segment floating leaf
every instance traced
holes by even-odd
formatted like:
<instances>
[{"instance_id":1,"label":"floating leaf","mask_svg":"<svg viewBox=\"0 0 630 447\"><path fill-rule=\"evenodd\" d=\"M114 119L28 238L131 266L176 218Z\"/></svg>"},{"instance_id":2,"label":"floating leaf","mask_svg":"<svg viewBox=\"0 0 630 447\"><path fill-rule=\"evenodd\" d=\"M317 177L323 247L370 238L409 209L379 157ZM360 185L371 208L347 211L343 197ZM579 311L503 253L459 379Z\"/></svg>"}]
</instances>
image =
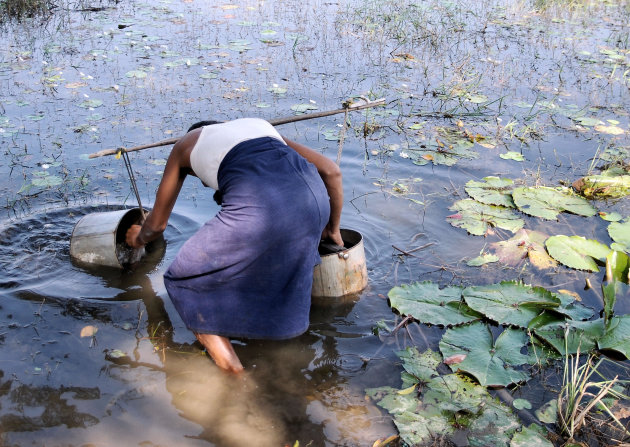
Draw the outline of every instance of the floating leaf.
<instances>
[{"instance_id":1,"label":"floating leaf","mask_svg":"<svg viewBox=\"0 0 630 447\"><path fill-rule=\"evenodd\" d=\"M588 175L574 182L572 186L577 192L590 199L611 198L617 198L624 197L630 194L630 175L620 175L616 176L604 175Z\"/></svg>"},{"instance_id":2,"label":"floating leaf","mask_svg":"<svg viewBox=\"0 0 630 447\"><path fill-rule=\"evenodd\" d=\"M339 139L339 132L333 129L327 129L322 132L323 136L324 134L324 139L328 141L338 141Z\"/></svg>"},{"instance_id":3,"label":"floating leaf","mask_svg":"<svg viewBox=\"0 0 630 447\"><path fill-rule=\"evenodd\" d=\"M540 447L553 447L553 443L548 440L544 435L535 429L537 425L533 424L530 428L524 427L519 431L515 433L510 443L510 447L529 447L533 446Z\"/></svg>"},{"instance_id":4,"label":"floating leaf","mask_svg":"<svg viewBox=\"0 0 630 447\"><path fill-rule=\"evenodd\" d=\"M506 281L498 284L483 286L466 287L462 294L467 305L475 311L500 324L508 324L527 328L531 320L546 309L555 309L560 307L560 299L547 290L541 287L534 287L515 282Z\"/></svg>"},{"instance_id":5,"label":"floating leaf","mask_svg":"<svg viewBox=\"0 0 630 447\"><path fill-rule=\"evenodd\" d=\"M471 197L479 202L491 205L499 205L507 207L515 207L511 197L511 192L513 185L513 181L510 179L504 179L493 176L483 177L483 182L471 180L466 183L465 190Z\"/></svg>"},{"instance_id":6,"label":"floating leaf","mask_svg":"<svg viewBox=\"0 0 630 447\"><path fill-rule=\"evenodd\" d=\"M93 337L97 333L98 329L96 326L88 325L84 327L83 327L80 332L80 337Z\"/></svg>"},{"instance_id":7,"label":"floating leaf","mask_svg":"<svg viewBox=\"0 0 630 447\"><path fill-rule=\"evenodd\" d=\"M556 219L559 213L563 211L567 211L576 214L589 217L595 215L597 211L587 200L582 197L577 195L567 188L535 187L519 187L514 189L512 195L515 205L526 214L551 220Z\"/></svg>"},{"instance_id":8,"label":"floating leaf","mask_svg":"<svg viewBox=\"0 0 630 447\"><path fill-rule=\"evenodd\" d=\"M608 134L613 135L621 135L625 133L625 131L621 128L617 126L613 125L608 126L606 125L597 125L593 128L599 132Z\"/></svg>"},{"instance_id":9,"label":"floating leaf","mask_svg":"<svg viewBox=\"0 0 630 447\"><path fill-rule=\"evenodd\" d=\"M400 390L389 387L368 389L366 393L391 414L402 439L406 445L424 445L432 440L436 432L446 437L455 432L454 421L457 421L457 430L465 430L468 445L507 445L514 432L520 425L508 407L491 397L485 388L475 384L468 379L455 374L441 376L436 370L440 360L440 355L429 350L420 355L415 347L399 353L405 371L402 375L404 391L408 390L410 386L422 381L422 387L415 388L422 396L417 398L417 393L400 394ZM417 376L409 371L419 371Z\"/></svg>"},{"instance_id":10,"label":"floating leaf","mask_svg":"<svg viewBox=\"0 0 630 447\"><path fill-rule=\"evenodd\" d=\"M554 424L557 420L557 399L552 399L545 404L537 410L535 412L536 417L542 422L548 424Z\"/></svg>"},{"instance_id":11,"label":"floating leaf","mask_svg":"<svg viewBox=\"0 0 630 447\"><path fill-rule=\"evenodd\" d=\"M48 188L46 187L51 187L60 185L64 182L60 177L52 175L48 175L44 175L38 176L32 180L32 185L34 186Z\"/></svg>"},{"instance_id":12,"label":"floating leaf","mask_svg":"<svg viewBox=\"0 0 630 447\"><path fill-rule=\"evenodd\" d=\"M626 219L625 221L621 222L612 222L608 227L608 233L611 238L615 243L612 247L625 252L630 253L630 219Z\"/></svg>"},{"instance_id":13,"label":"floating leaf","mask_svg":"<svg viewBox=\"0 0 630 447\"><path fill-rule=\"evenodd\" d=\"M512 404L515 408L520 410L523 409L529 409L533 408L531 402L525 399L518 398L520 399L514 399L513 403Z\"/></svg>"},{"instance_id":14,"label":"floating leaf","mask_svg":"<svg viewBox=\"0 0 630 447\"><path fill-rule=\"evenodd\" d=\"M204 73L199 75L200 78L205 79L216 79L218 78L218 74L214 72L207 72L209 73Z\"/></svg>"},{"instance_id":15,"label":"floating leaf","mask_svg":"<svg viewBox=\"0 0 630 447\"><path fill-rule=\"evenodd\" d=\"M298 104L291 106L291 110L292 110L298 114L301 114L306 112L310 110L317 110L318 108L317 106L312 104L306 103L302 104Z\"/></svg>"},{"instance_id":16,"label":"floating leaf","mask_svg":"<svg viewBox=\"0 0 630 447\"><path fill-rule=\"evenodd\" d=\"M166 165L167 161L168 160L160 158L158 159L152 159L148 160L148 163L155 165L161 166Z\"/></svg>"},{"instance_id":17,"label":"floating leaf","mask_svg":"<svg viewBox=\"0 0 630 447\"><path fill-rule=\"evenodd\" d=\"M508 152L500 154L499 153L500 158L510 160L521 162L525 160L525 157L519 152L512 151L508 151Z\"/></svg>"},{"instance_id":18,"label":"floating leaf","mask_svg":"<svg viewBox=\"0 0 630 447\"><path fill-rule=\"evenodd\" d=\"M499 257L495 255L486 253L484 254L479 256L468 261L467 265L472 267L484 265L489 263L493 263L499 261Z\"/></svg>"},{"instance_id":19,"label":"floating leaf","mask_svg":"<svg viewBox=\"0 0 630 447\"><path fill-rule=\"evenodd\" d=\"M139 70L131 70L133 71L129 71L126 73L126 77L133 78L137 78L139 79L146 78L147 74L145 71Z\"/></svg>"},{"instance_id":20,"label":"floating leaf","mask_svg":"<svg viewBox=\"0 0 630 447\"><path fill-rule=\"evenodd\" d=\"M461 159L474 159L478 157L478 153L471 149L474 144L468 141L449 147L427 144L425 148L419 147L409 147L406 151L409 157L413 160L414 164L421 165L426 165L429 161L436 165L441 165L452 166Z\"/></svg>"},{"instance_id":21,"label":"floating leaf","mask_svg":"<svg viewBox=\"0 0 630 447\"><path fill-rule=\"evenodd\" d=\"M391 307L403 315L411 316L422 323L449 326L477 320L479 316L473 313L462 301L461 293L463 288L453 286L440 289L436 283L424 282L392 288L388 294Z\"/></svg>"},{"instance_id":22,"label":"floating leaf","mask_svg":"<svg viewBox=\"0 0 630 447\"><path fill-rule=\"evenodd\" d=\"M596 118L590 117L576 117L575 120L577 122L583 126L594 126L598 125L603 124L601 120Z\"/></svg>"},{"instance_id":23,"label":"floating leaf","mask_svg":"<svg viewBox=\"0 0 630 447\"><path fill-rule=\"evenodd\" d=\"M617 352L627 358L630 358L630 314L617 317L612 317L612 318L606 328L604 336L596 341L600 350L608 350Z\"/></svg>"},{"instance_id":24,"label":"floating leaf","mask_svg":"<svg viewBox=\"0 0 630 447\"><path fill-rule=\"evenodd\" d=\"M611 222L615 222L619 221L623 219L622 215L616 212L613 212L609 213L600 211L598 214L603 220Z\"/></svg>"},{"instance_id":25,"label":"floating leaf","mask_svg":"<svg viewBox=\"0 0 630 447\"><path fill-rule=\"evenodd\" d=\"M488 100L487 96L480 94L474 94L470 95L467 95L467 100L473 103L478 104L484 103L488 101Z\"/></svg>"},{"instance_id":26,"label":"floating leaf","mask_svg":"<svg viewBox=\"0 0 630 447\"><path fill-rule=\"evenodd\" d=\"M448 329L443 336L439 344L440 350L445 357L462 354L467 356L462 362L455 365L452 369L465 372L475 377L482 386L507 386L511 384L526 381L530 376L526 373L513 368L525 364L529 361L527 357L519 352L528 344L528 336L524 331L508 328L493 342L492 334L487 325L483 323L477 322L467 325Z\"/></svg>"},{"instance_id":27,"label":"floating leaf","mask_svg":"<svg viewBox=\"0 0 630 447\"><path fill-rule=\"evenodd\" d=\"M278 85L274 85L274 86L268 88L267 90L272 93L278 95L282 95L286 93L287 92L287 88L276 86Z\"/></svg>"},{"instance_id":28,"label":"floating leaf","mask_svg":"<svg viewBox=\"0 0 630 447\"><path fill-rule=\"evenodd\" d=\"M447 217L447 221L453 226L463 228L473 235L485 235L493 226L515 232L524 225L524 221L512 213L510 209L498 206L484 204L471 199L464 199L456 202L449 209L458 211L457 213Z\"/></svg>"},{"instance_id":29,"label":"floating leaf","mask_svg":"<svg viewBox=\"0 0 630 447\"><path fill-rule=\"evenodd\" d=\"M543 233L526 229L520 229L512 238L506 241L495 242L489 245L498 256L501 263L512 266L518 266L527 258L537 269L545 269L554 267L557 265L556 261L547 254L544 243L549 236Z\"/></svg>"},{"instance_id":30,"label":"floating leaf","mask_svg":"<svg viewBox=\"0 0 630 447\"><path fill-rule=\"evenodd\" d=\"M118 349L114 349L107 352L107 356L111 358L116 359L127 357L128 355L124 352Z\"/></svg>"},{"instance_id":31,"label":"floating leaf","mask_svg":"<svg viewBox=\"0 0 630 447\"><path fill-rule=\"evenodd\" d=\"M258 108L267 108L271 107L271 105L267 103L261 102L257 103L254 105Z\"/></svg>"},{"instance_id":32,"label":"floating leaf","mask_svg":"<svg viewBox=\"0 0 630 447\"><path fill-rule=\"evenodd\" d=\"M91 100L87 100L82 102L79 106L83 108L96 108L102 106L103 102L101 100L93 99Z\"/></svg>"},{"instance_id":33,"label":"floating leaf","mask_svg":"<svg viewBox=\"0 0 630 447\"><path fill-rule=\"evenodd\" d=\"M547 250L554 259L569 267L577 269L598 272L599 268L595 260L603 262L610 251L609 247L596 240L589 240L579 236L556 235L547 239L545 243Z\"/></svg>"},{"instance_id":34,"label":"floating leaf","mask_svg":"<svg viewBox=\"0 0 630 447\"><path fill-rule=\"evenodd\" d=\"M595 349L597 342L603 335L605 331L604 320L602 318L592 321L575 321L557 322L534 329L535 334L555 349L560 355L571 354L576 354L578 351L582 353Z\"/></svg>"}]
</instances>

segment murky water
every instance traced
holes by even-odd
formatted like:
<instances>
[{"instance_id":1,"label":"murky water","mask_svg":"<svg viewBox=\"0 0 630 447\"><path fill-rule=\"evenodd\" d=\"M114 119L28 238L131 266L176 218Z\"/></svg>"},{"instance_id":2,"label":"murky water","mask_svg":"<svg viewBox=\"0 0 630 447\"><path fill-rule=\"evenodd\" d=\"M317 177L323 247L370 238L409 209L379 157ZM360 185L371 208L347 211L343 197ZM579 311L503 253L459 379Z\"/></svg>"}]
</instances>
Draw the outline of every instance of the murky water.
<instances>
[{"instance_id":1,"label":"murky water","mask_svg":"<svg viewBox=\"0 0 630 447\"><path fill-rule=\"evenodd\" d=\"M390 418L364 397L367 386L399 385L400 369L394 352L409 345L436 348L443 329L412 324L392 337L372 332L381 319L392 327L399 321L384 299L390 287L424 279L446 284L485 284L507 279L578 292L585 304L600 310L602 301L596 289L584 290L585 278L599 284L601 277L560 267L542 272L493 264L475 268L465 265L492 242L512 237L501 229L485 237L471 236L445 222L454 201L467 196L462 186L469 180L497 174L527 185L570 183L596 166L604 149L629 149L629 7L627 1L575 2L571 8L551 2L475 2L305 1L262 2L245 0L232 3L188 1L102 3L99 11L77 11L85 5L67 4L47 20L4 24L0 30L0 190L4 199L0 234L0 439L3 445L266 445L367 445L396 432ZM72 263L68 253L73 226L84 213L135 206L123 162L112 157L88 160L87 154L106 148L129 147L180 135L196 120L259 116L270 119L293 114L292 105L335 109L352 94L387 98L387 107L365 114L351 113L342 152L345 200L342 225L363 233L370 279L367 291L341 301L314 303L309 331L296 339L279 342L239 341L235 347L248 372L240 380L221 374L182 324L165 291L161 276L183 242L217 210L210 193L192 178L186 182L165 235L165 246L134 272L103 269ZM444 128L486 137L473 146L478 158L461 160L452 166L411 163L405 146L445 140ZM281 133L336 158L342 117L338 116L282 126ZM525 217L527 228L553 234L575 234L609 243L604 220L561 214L558 223ZM131 155L144 206L151 205L169 147L141 151ZM551 398L549 384L533 380L517 392L537 406ZM624 132L613 136L570 118L576 110ZM598 210L630 214L627 200L597 203ZM524 154L523 163L499 157L508 150ZM630 300L618 300L617 313L629 313ZM412 257L402 252L421 247Z\"/></svg>"}]
</instances>

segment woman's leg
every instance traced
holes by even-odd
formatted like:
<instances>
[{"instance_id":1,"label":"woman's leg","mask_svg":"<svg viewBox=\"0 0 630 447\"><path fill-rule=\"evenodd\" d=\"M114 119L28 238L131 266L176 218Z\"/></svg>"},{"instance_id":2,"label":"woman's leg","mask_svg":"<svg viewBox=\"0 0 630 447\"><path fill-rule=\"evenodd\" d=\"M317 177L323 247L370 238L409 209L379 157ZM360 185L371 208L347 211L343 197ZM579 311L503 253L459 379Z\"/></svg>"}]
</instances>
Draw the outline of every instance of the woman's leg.
<instances>
[{"instance_id":1,"label":"woman's leg","mask_svg":"<svg viewBox=\"0 0 630 447\"><path fill-rule=\"evenodd\" d=\"M228 372L239 373L243 371L243 367L228 338L211 334L194 333L196 337L205 348L217 365L220 368Z\"/></svg>"}]
</instances>

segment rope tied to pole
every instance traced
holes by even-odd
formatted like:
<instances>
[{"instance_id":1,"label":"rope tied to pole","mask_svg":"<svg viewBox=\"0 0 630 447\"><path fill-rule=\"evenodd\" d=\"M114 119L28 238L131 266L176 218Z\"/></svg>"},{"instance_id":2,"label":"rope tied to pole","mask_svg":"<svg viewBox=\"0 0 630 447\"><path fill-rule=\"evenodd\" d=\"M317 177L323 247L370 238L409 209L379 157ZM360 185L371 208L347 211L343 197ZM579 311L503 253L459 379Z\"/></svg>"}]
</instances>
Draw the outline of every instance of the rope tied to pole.
<instances>
[{"instance_id":1,"label":"rope tied to pole","mask_svg":"<svg viewBox=\"0 0 630 447\"><path fill-rule=\"evenodd\" d=\"M122 155L122 157L129 176L130 181L132 190L137 200L142 217L142 224L146 218L144 209L141 202L141 199L132 167L128 152L124 147L119 147L116 151L115 159L120 159Z\"/></svg>"}]
</instances>

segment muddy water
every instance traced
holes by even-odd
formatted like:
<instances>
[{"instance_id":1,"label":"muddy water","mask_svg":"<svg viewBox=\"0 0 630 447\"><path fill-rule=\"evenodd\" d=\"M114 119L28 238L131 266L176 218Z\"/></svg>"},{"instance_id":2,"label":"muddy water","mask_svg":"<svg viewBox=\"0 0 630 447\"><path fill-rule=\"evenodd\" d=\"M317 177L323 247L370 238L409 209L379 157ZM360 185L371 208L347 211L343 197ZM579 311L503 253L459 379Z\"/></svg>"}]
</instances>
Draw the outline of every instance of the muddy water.
<instances>
[{"instance_id":1,"label":"muddy water","mask_svg":"<svg viewBox=\"0 0 630 447\"><path fill-rule=\"evenodd\" d=\"M396 431L389 418L364 398L365 387L399 385L400 369L394 352L409 345L436 348L443 329L412 324L394 335L374 334L378 321L393 327L399 322L384 298L392 286L424 279L446 284L484 284L510 279L579 293L584 303L599 310L602 302L597 289L583 290L587 277L597 286L602 277L561 267L541 272L492 264L477 269L465 265L491 243L512 236L498 229L485 237L473 237L445 222L454 201L467 196L462 186L469 180L497 174L527 185L569 183L598 164L597 158L605 148L628 148L628 10L625 2L578 2L570 9L551 2L382 2L239 2L220 4L196 1L148 3L129 1L88 12L71 2L46 20L4 25L0 31L0 189L4 198L0 240L0 437L4 445L294 445L367 445ZM345 135L342 160L345 200L342 225L363 233L370 279L367 291L340 302L313 303L310 328L303 336L284 342L236 341L236 348L248 372L239 380L220 374L183 325L163 289L162 274L185 239L217 211L209 192L193 179L187 180L165 235L166 246L135 271L118 271L73 264L67 254L73 224L85 213L134 205L123 163L111 157L88 161L85 155L105 148L136 145L179 135L194 121L256 115L271 119L292 114L294 104L333 110L350 95L386 96L388 107L368 115L350 115L352 126ZM413 164L403 149L417 139L434 143L441 127L460 128L487 138L493 146L474 145L477 159L459 161L455 166ZM335 159L339 144L329 135L340 130L341 116L280 127L280 132ZM562 214L557 222L525 217L527 228L553 234L575 234L609 243L605 221ZM132 155L143 204L150 207L169 148L157 148ZM550 383L535 379L515 392L537 406L552 398ZM566 117L577 109L625 132L610 136ZM599 210L630 214L627 200L596 203ZM499 158L508 150L524 154L524 163ZM620 299L616 311L629 313L630 300ZM400 251L424 246L411 257Z\"/></svg>"}]
</instances>

